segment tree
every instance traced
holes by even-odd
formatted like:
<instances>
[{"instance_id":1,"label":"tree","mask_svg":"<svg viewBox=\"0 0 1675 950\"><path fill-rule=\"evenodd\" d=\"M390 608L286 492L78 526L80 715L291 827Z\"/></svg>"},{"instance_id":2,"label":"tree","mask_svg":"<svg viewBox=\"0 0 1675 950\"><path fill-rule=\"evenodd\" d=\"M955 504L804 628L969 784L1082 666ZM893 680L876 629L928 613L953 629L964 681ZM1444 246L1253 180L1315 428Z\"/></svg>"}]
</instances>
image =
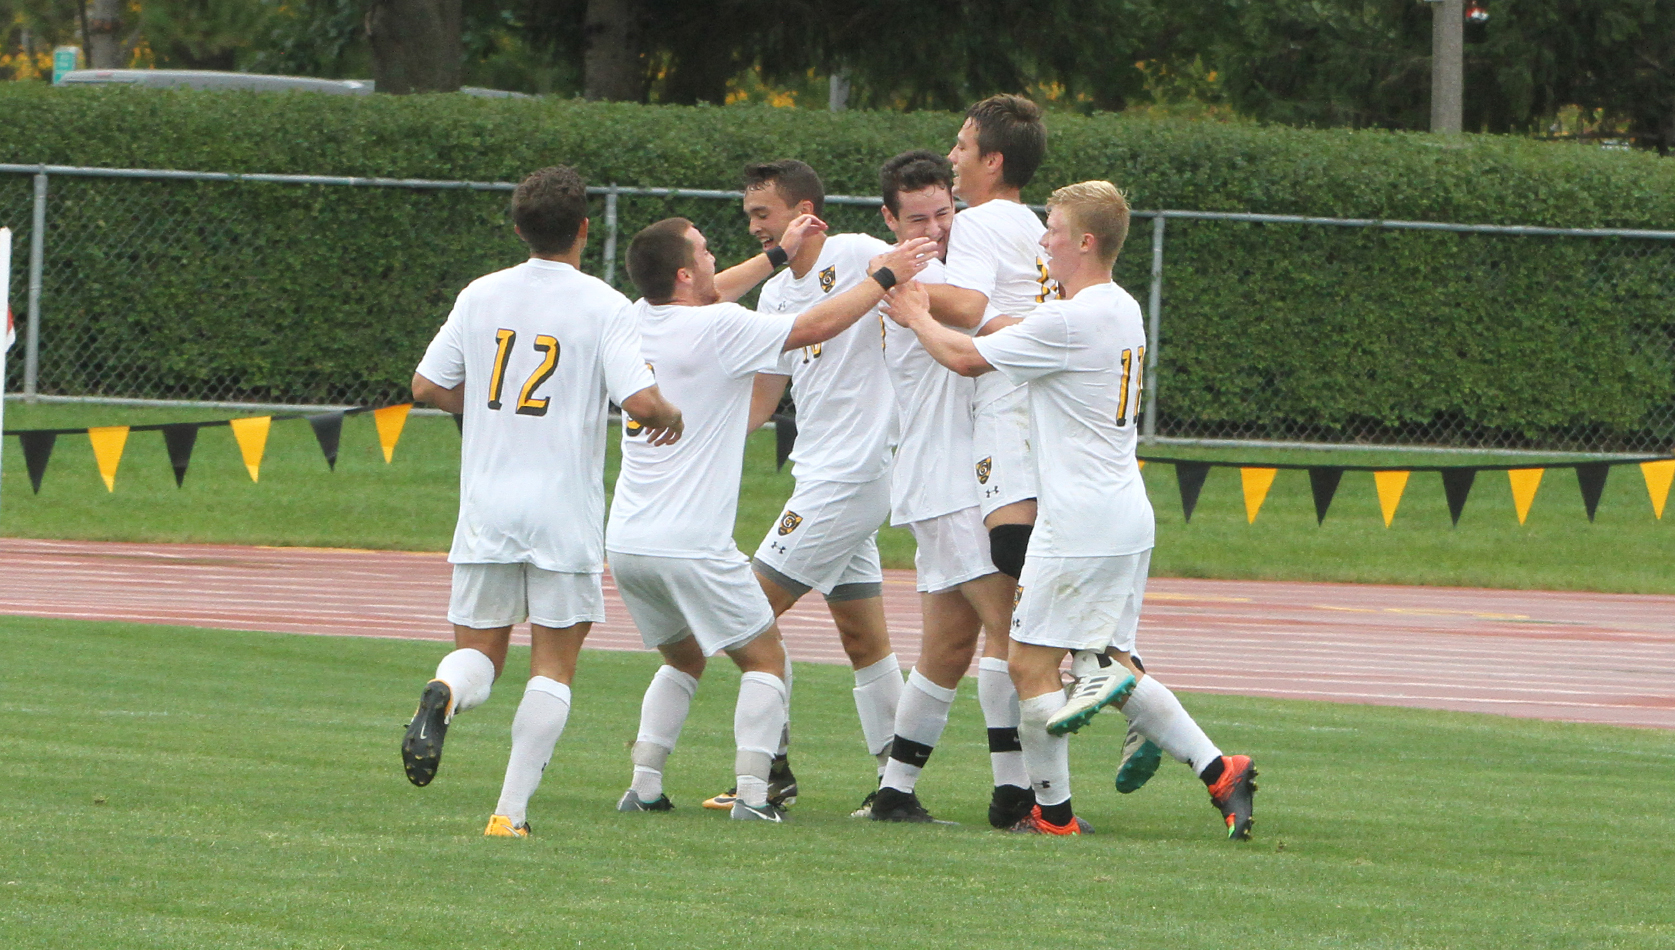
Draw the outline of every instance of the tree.
<instances>
[{"instance_id":1,"label":"tree","mask_svg":"<svg viewBox=\"0 0 1675 950\"><path fill-rule=\"evenodd\" d=\"M460 84L462 49L461 40L461 0L370 0L366 17L366 30L372 53L373 73L378 92L396 94L459 90Z\"/></svg>"},{"instance_id":2,"label":"tree","mask_svg":"<svg viewBox=\"0 0 1675 950\"><path fill-rule=\"evenodd\" d=\"M585 11L585 22L581 32L584 39L584 95L588 100L639 101L645 96L647 81L642 44L644 27L647 16L644 0L587 0Z\"/></svg>"}]
</instances>

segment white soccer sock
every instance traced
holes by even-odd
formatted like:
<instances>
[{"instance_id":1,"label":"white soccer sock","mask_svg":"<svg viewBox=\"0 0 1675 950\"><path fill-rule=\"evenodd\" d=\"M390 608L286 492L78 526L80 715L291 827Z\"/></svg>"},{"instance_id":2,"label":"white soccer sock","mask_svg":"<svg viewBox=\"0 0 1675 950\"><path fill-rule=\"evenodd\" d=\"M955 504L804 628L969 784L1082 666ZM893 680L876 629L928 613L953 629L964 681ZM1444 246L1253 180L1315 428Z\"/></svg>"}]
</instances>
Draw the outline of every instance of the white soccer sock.
<instances>
[{"instance_id":1,"label":"white soccer sock","mask_svg":"<svg viewBox=\"0 0 1675 950\"><path fill-rule=\"evenodd\" d=\"M1121 710L1136 730L1178 761L1190 763L1195 775L1199 774L1212 762L1221 757L1221 752L1186 711L1172 692L1150 675L1141 678Z\"/></svg>"},{"instance_id":2,"label":"white soccer sock","mask_svg":"<svg viewBox=\"0 0 1675 950\"><path fill-rule=\"evenodd\" d=\"M662 781L664 764L678 741L698 685L697 679L668 665L663 665L656 672L643 698L639 731L632 753L634 770L631 788L642 802L656 801L663 793Z\"/></svg>"},{"instance_id":3,"label":"white soccer sock","mask_svg":"<svg viewBox=\"0 0 1675 950\"><path fill-rule=\"evenodd\" d=\"M540 784L544 770L565 727L571 705L571 691L568 686L544 676L535 676L529 680L512 725L512 745L501 794L494 813L509 817L514 825L526 821L528 801Z\"/></svg>"},{"instance_id":4,"label":"white soccer sock","mask_svg":"<svg viewBox=\"0 0 1675 950\"><path fill-rule=\"evenodd\" d=\"M853 694L868 752L878 756L887 748L894 733L898 707L902 694L903 681L897 657L892 653L876 663L854 671L855 685Z\"/></svg>"},{"instance_id":5,"label":"white soccer sock","mask_svg":"<svg viewBox=\"0 0 1675 950\"><path fill-rule=\"evenodd\" d=\"M785 662L782 680L785 699L786 717L776 750L776 756L782 757L788 755L789 731L789 717L790 701L794 676L792 660L787 649L785 656Z\"/></svg>"},{"instance_id":6,"label":"white soccer sock","mask_svg":"<svg viewBox=\"0 0 1675 950\"><path fill-rule=\"evenodd\" d=\"M913 792L920 773L945 729L956 690L942 687L924 677L915 667L908 677L907 689L903 692L895 721L895 735L890 757L885 767L882 785L905 792Z\"/></svg>"},{"instance_id":7,"label":"white soccer sock","mask_svg":"<svg viewBox=\"0 0 1675 950\"><path fill-rule=\"evenodd\" d=\"M453 650L441 660L433 677L449 685L453 698L453 708L448 718L482 704L489 697L495 677L494 662L485 654L475 649L466 648Z\"/></svg>"},{"instance_id":8,"label":"white soccer sock","mask_svg":"<svg viewBox=\"0 0 1675 950\"><path fill-rule=\"evenodd\" d=\"M787 691L782 680L772 674L752 671L742 674L735 714L737 795L745 804L758 807L766 803L768 776L776 742L786 724Z\"/></svg>"},{"instance_id":9,"label":"white soccer sock","mask_svg":"<svg viewBox=\"0 0 1675 950\"><path fill-rule=\"evenodd\" d=\"M1047 719L1066 704L1067 698L1060 689L1020 702L1021 721L1019 735L1023 749L1022 754L1032 788L1038 805L1055 805L1070 799L1070 779L1068 759L1068 736L1052 736L1046 732Z\"/></svg>"},{"instance_id":10,"label":"white soccer sock","mask_svg":"<svg viewBox=\"0 0 1675 950\"><path fill-rule=\"evenodd\" d=\"M1018 730L1020 719L1018 695L1009 675L1009 666L1006 660L993 657L982 657L979 662L978 684L980 704L988 732L994 784L1028 787L1029 779L1019 745Z\"/></svg>"}]
</instances>

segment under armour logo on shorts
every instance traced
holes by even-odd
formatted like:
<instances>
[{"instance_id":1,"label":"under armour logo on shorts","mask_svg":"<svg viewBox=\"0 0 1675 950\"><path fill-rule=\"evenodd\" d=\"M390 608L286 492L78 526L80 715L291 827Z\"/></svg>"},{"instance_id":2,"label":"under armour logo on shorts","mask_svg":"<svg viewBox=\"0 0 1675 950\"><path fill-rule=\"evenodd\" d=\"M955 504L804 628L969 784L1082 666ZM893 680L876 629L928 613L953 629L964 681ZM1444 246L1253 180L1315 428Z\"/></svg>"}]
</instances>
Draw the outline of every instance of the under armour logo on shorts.
<instances>
[{"instance_id":1,"label":"under armour logo on shorts","mask_svg":"<svg viewBox=\"0 0 1675 950\"><path fill-rule=\"evenodd\" d=\"M987 484L990 475L992 470L992 456L983 459L977 462L975 468L977 477L980 484Z\"/></svg>"},{"instance_id":2,"label":"under armour logo on shorts","mask_svg":"<svg viewBox=\"0 0 1675 950\"><path fill-rule=\"evenodd\" d=\"M799 526L803 518L790 510L783 513L778 526L778 534L782 536L787 535L794 531Z\"/></svg>"}]
</instances>

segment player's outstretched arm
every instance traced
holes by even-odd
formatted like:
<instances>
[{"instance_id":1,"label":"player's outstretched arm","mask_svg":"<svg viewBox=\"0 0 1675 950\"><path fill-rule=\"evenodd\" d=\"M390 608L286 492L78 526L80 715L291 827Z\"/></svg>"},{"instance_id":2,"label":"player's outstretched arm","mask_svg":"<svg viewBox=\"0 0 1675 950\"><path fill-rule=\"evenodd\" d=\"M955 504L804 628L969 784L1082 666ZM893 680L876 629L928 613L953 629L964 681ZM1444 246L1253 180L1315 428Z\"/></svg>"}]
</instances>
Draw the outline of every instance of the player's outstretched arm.
<instances>
[{"instance_id":1,"label":"player's outstretched arm","mask_svg":"<svg viewBox=\"0 0 1675 950\"><path fill-rule=\"evenodd\" d=\"M988 296L977 290L942 283L927 286L930 312L934 318L945 325L965 329L974 329L980 326L989 301Z\"/></svg>"},{"instance_id":2,"label":"player's outstretched arm","mask_svg":"<svg viewBox=\"0 0 1675 950\"><path fill-rule=\"evenodd\" d=\"M714 280L716 290L722 301L735 302L757 284L772 276L777 265L767 251L717 274ZM824 231L827 226L825 222L810 213L793 219L778 243L778 249L784 253L786 260L794 258L809 235Z\"/></svg>"},{"instance_id":3,"label":"player's outstretched arm","mask_svg":"<svg viewBox=\"0 0 1675 950\"><path fill-rule=\"evenodd\" d=\"M445 388L419 374L415 374L412 380L411 387L412 394L416 402L428 403L444 411L461 415L464 411L464 382L452 388Z\"/></svg>"},{"instance_id":4,"label":"player's outstretched arm","mask_svg":"<svg viewBox=\"0 0 1675 950\"><path fill-rule=\"evenodd\" d=\"M654 385L637 392L623 400L621 407L626 414L646 428L646 443L653 445L664 445L674 443L680 439L684 430L683 420L679 409L663 397L658 387Z\"/></svg>"},{"instance_id":5,"label":"player's outstretched arm","mask_svg":"<svg viewBox=\"0 0 1675 950\"><path fill-rule=\"evenodd\" d=\"M931 314L929 293L925 287L916 282L910 282L892 291L882 306L886 313L901 326L913 330L926 351L942 365L962 376L976 377L995 369L977 350L972 337L941 324Z\"/></svg>"},{"instance_id":6,"label":"player's outstretched arm","mask_svg":"<svg viewBox=\"0 0 1675 950\"><path fill-rule=\"evenodd\" d=\"M891 251L873 258L870 263L868 279L799 315L784 345L786 351L825 342L847 329L879 303L888 288L917 275L935 257L935 242L928 238L917 238L895 246Z\"/></svg>"}]
</instances>

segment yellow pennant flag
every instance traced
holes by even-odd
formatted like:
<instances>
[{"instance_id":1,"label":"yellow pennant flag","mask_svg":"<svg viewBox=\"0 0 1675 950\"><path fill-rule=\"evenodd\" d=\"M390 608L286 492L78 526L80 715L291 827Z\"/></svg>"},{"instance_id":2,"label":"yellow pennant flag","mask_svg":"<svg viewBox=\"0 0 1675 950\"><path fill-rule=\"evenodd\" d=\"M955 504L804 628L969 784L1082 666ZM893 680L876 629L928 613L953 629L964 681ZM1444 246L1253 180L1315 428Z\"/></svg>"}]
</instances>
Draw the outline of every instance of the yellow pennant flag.
<instances>
[{"instance_id":1,"label":"yellow pennant flag","mask_svg":"<svg viewBox=\"0 0 1675 950\"><path fill-rule=\"evenodd\" d=\"M1640 465L1645 480L1656 517L1661 519L1670 490L1672 481L1675 481L1675 459L1662 461L1644 462Z\"/></svg>"},{"instance_id":2,"label":"yellow pennant flag","mask_svg":"<svg viewBox=\"0 0 1675 950\"><path fill-rule=\"evenodd\" d=\"M89 427L88 434L95 456L100 474L109 492L114 492L114 481L130 429L129 426Z\"/></svg>"},{"instance_id":3,"label":"yellow pennant flag","mask_svg":"<svg viewBox=\"0 0 1675 950\"><path fill-rule=\"evenodd\" d=\"M1274 480L1277 468L1241 467L1241 478L1248 523L1253 524Z\"/></svg>"},{"instance_id":4,"label":"yellow pennant flag","mask_svg":"<svg viewBox=\"0 0 1675 950\"><path fill-rule=\"evenodd\" d=\"M1508 470L1508 475L1513 495L1517 515L1520 525L1524 524L1545 470L1538 468Z\"/></svg>"},{"instance_id":5,"label":"yellow pennant flag","mask_svg":"<svg viewBox=\"0 0 1675 950\"><path fill-rule=\"evenodd\" d=\"M1382 514L1387 528L1391 526L1410 475L1409 471L1374 471L1374 476Z\"/></svg>"},{"instance_id":6,"label":"yellow pennant flag","mask_svg":"<svg viewBox=\"0 0 1675 950\"><path fill-rule=\"evenodd\" d=\"M403 404L374 410L373 415L382 450L387 464L392 461L394 449L399 439L412 404Z\"/></svg>"},{"instance_id":7,"label":"yellow pennant flag","mask_svg":"<svg viewBox=\"0 0 1675 950\"><path fill-rule=\"evenodd\" d=\"M259 481L259 469L265 450L265 443L269 433L272 416L230 419L230 425L241 452L244 462L253 482Z\"/></svg>"}]
</instances>

